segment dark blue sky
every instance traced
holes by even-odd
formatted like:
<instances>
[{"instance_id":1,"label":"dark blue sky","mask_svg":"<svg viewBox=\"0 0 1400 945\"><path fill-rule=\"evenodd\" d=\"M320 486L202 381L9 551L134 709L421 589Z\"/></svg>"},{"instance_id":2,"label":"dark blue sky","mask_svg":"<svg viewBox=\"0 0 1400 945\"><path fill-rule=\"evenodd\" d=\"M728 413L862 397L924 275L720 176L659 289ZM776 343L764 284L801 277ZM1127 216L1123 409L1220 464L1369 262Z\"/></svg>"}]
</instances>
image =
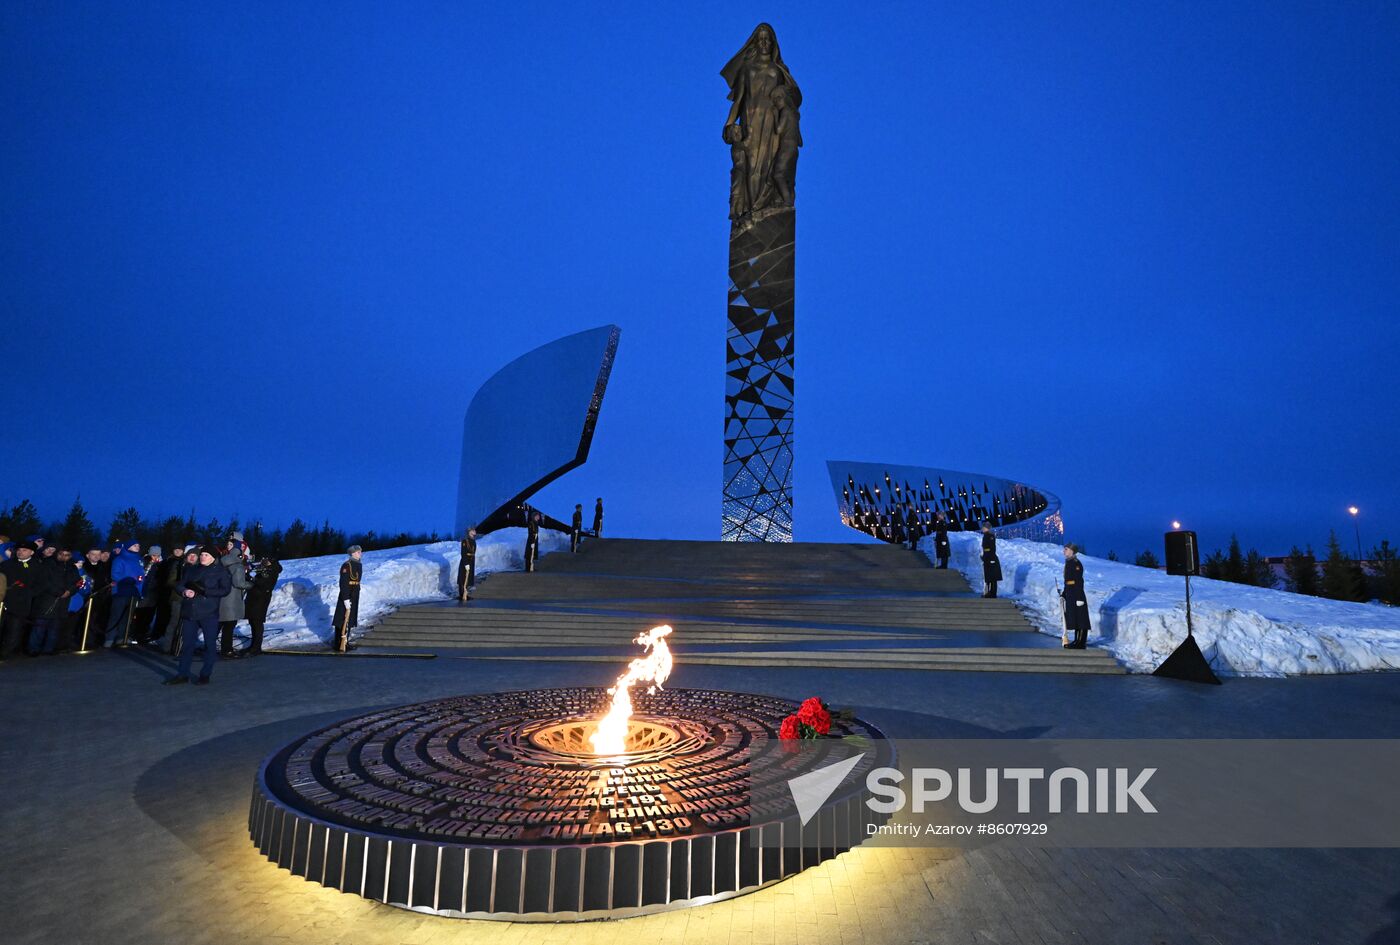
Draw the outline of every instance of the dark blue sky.
<instances>
[{"instance_id":1,"label":"dark blue sky","mask_svg":"<svg viewBox=\"0 0 1400 945\"><path fill-rule=\"evenodd\" d=\"M614 535L718 537L727 241L726 89L717 72L761 18L771 21L804 97L798 209L797 537L841 540L823 461L836 458L938 465L1017 477L1060 494L1072 533L1098 552L1154 547L1174 516L1217 545L1233 530L1268 554L1351 527L1343 507L1361 505L1364 543L1400 538L1400 397L1400 6L1380 3L1288 4L900 4L861 14L848 3L653 5L514 4L9 4L0 9L0 332L9 380L0 457L0 501L28 496L55 517L79 494L102 519L128 503L149 512L329 519L352 530L451 527L464 406L487 375L522 351L581 328L616 321L624 334L590 462L541 494L552 512L604 493Z\"/></svg>"}]
</instances>

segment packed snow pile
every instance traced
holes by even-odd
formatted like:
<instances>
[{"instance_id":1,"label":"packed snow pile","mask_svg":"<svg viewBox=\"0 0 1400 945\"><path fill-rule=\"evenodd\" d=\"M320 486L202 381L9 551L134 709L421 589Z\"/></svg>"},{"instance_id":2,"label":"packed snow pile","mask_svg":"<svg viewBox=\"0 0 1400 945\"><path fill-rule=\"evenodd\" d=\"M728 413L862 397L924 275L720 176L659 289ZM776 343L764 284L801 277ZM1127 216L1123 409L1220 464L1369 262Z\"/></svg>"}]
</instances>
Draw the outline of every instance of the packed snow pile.
<instances>
[{"instance_id":1,"label":"packed snow pile","mask_svg":"<svg viewBox=\"0 0 1400 945\"><path fill-rule=\"evenodd\" d=\"M364 553L358 620L360 633L403 604L455 597L460 545L455 540ZM265 647L291 648L329 644L333 636L331 626L339 592L339 568L346 558L345 554L283 561L284 568L272 597L267 620ZM495 571L522 570L525 530L512 527L479 538L476 562L477 580ZM540 536L540 554L567 548L567 535L542 529ZM247 624L240 622L239 633L247 634Z\"/></svg>"},{"instance_id":2,"label":"packed snow pile","mask_svg":"<svg viewBox=\"0 0 1400 945\"><path fill-rule=\"evenodd\" d=\"M1198 645L1218 675L1266 676L1352 672L1400 668L1400 608L1332 600L1202 578L1192 578L1192 625ZM1161 571L1081 555L1093 627L1089 644L1108 648L1131 672L1152 672L1185 637L1184 579ZM1003 575L998 594L1012 599L1041 631L1059 637L1063 625L1059 591L1063 581L1063 555L1060 545L1014 539L997 540ZM983 590L980 535L953 534L951 564L966 576L975 590ZM932 556L931 539L924 539L920 549Z\"/></svg>"}]
</instances>

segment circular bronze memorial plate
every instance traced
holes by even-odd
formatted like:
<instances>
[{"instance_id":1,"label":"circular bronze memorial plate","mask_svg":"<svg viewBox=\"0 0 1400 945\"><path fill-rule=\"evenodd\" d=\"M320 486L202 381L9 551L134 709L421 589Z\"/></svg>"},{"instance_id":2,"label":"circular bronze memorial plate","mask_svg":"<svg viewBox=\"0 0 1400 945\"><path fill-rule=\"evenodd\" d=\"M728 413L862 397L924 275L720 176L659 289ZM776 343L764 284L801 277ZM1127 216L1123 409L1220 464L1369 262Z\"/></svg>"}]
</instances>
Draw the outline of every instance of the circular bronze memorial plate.
<instances>
[{"instance_id":1,"label":"circular bronze memorial plate","mask_svg":"<svg viewBox=\"0 0 1400 945\"><path fill-rule=\"evenodd\" d=\"M602 688L568 688L473 695L407 705L352 718L300 738L265 760L254 783L249 828L261 852L282 867L323 885L414 910L463 917L555 921L619 917L708 902L752 891L837 855L865 837L867 824L884 821L865 806L864 772L893 756L881 733L859 720L833 722L832 736L860 736L861 761L805 824L798 817L787 782L832 761L808 744L799 752L777 742L778 725L798 707L787 700L752 694L680 689L636 694L625 755L594 755L588 738L610 698ZM848 748L849 742L823 741L821 745Z\"/></svg>"}]
</instances>

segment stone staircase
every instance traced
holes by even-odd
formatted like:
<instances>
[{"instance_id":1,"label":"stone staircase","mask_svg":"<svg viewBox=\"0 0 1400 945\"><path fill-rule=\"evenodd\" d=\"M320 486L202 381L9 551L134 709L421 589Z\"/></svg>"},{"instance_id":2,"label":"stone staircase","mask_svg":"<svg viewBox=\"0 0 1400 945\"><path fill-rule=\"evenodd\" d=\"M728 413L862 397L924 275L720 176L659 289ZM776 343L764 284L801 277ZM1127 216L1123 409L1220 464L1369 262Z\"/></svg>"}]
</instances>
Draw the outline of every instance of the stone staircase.
<instances>
[{"instance_id":1,"label":"stone staircase","mask_svg":"<svg viewBox=\"0 0 1400 945\"><path fill-rule=\"evenodd\" d=\"M536 573L503 572L484 578L470 603L444 602L410 606L395 612L372 631L365 642L375 648L453 651L454 656L496 660L609 661L634 654L633 637L657 623L675 626L672 647L688 663L707 665L1088 673L1124 673L1106 650L1064 651L1056 639L1037 632L1009 600L982 600L957 571L935 569L923 555L897 546L865 544L773 544L605 539L586 541L579 554L555 553L544 556Z\"/></svg>"}]
</instances>

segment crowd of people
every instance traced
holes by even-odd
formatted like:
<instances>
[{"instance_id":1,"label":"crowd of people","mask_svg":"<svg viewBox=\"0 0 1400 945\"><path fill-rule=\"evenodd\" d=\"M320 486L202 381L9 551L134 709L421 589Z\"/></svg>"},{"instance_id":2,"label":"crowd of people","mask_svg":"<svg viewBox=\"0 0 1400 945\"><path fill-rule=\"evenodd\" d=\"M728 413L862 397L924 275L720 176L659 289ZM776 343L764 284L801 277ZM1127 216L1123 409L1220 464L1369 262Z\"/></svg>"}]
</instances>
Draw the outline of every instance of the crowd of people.
<instances>
[{"instance_id":1,"label":"crowd of people","mask_svg":"<svg viewBox=\"0 0 1400 945\"><path fill-rule=\"evenodd\" d=\"M179 670L165 684L208 683L216 660L261 656L267 615L282 566L273 556L256 556L238 529L223 538L199 544L191 541L174 547L168 556L159 544L144 548L135 538L85 548L60 548L37 533L16 541L0 533L0 664L21 653L33 657L102 649L147 648L179 658ZM356 649L349 636L358 623L359 590L363 572L362 547L352 544L340 569L332 648L339 652ZM463 540L458 579L458 598L466 602L475 583L476 529L470 529ZM542 515L530 509L526 530L525 571L535 570ZM583 534L581 505L577 505L571 522L571 551L578 552ZM601 497L595 504L592 535L601 535L603 509ZM248 622L248 645L239 647L238 623ZM203 654L199 676L192 678L194 656Z\"/></svg>"},{"instance_id":2,"label":"crowd of people","mask_svg":"<svg viewBox=\"0 0 1400 945\"><path fill-rule=\"evenodd\" d=\"M145 548L135 539L81 549L59 548L35 534L16 542L0 534L0 662L18 655L42 656L107 648L146 647L180 657L180 673L166 682L188 682L196 649L204 649L204 660L198 682L207 682L216 659L260 656L268 607L282 567L273 557L256 557L238 530L202 545L191 542L174 548L169 556L159 544ZM235 627L246 619L251 637L247 646L237 648Z\"/></svg>"}]
</instances>

